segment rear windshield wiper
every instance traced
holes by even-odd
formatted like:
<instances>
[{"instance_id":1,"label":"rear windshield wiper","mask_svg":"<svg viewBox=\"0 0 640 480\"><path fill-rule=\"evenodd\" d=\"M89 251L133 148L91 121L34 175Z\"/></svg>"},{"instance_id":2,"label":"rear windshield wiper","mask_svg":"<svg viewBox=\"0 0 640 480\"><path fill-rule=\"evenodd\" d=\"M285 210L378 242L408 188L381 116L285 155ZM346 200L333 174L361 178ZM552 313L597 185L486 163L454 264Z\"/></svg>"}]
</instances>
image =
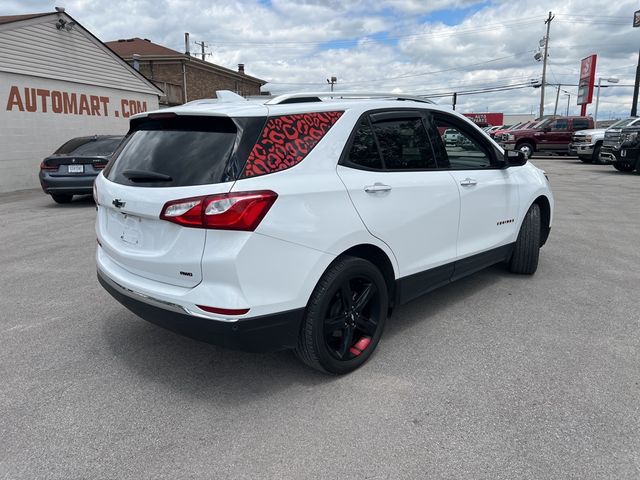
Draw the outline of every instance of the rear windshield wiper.
<instances>
[{"instance_id":1,"label":"rear windshield wiper","mask_svg":"<svg viewBox=\"0 0 640 480\"><path fill-rule=\"evenodd\" d=\"M171 176L163 174L157 172L140 170L125 170L121 174L131 181L136 182L152 182L157 181L161 182L166 181L172 181L173 179Z\"/></svg>"}]
</instances>

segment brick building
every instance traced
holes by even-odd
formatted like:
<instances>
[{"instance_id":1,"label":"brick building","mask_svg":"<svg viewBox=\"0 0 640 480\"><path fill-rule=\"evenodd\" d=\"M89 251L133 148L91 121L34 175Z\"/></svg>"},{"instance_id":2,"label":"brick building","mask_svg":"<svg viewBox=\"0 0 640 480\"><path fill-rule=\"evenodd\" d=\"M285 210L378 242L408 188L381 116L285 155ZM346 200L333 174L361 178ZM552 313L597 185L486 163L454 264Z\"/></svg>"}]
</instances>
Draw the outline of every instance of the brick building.
<instances>
[{"instance_id":1,"label":"brick building","mask_svg":"<svg viewBox=\"0 0 640 480\"><path fill-rule=\"evenodd\" d=\"M160 98L160 104L167 106L180 104L190 101L205 98L214 98L216 90L229 90L244 96L255 95L260 95L260 87L267 82L245 74L243 64L239 65L237 71L216 65L154 43L147 39L133 38L107 42L106 45L124 60L136 68L156 85L165 92L165 96Z\"/></svg>"}]
</instances>

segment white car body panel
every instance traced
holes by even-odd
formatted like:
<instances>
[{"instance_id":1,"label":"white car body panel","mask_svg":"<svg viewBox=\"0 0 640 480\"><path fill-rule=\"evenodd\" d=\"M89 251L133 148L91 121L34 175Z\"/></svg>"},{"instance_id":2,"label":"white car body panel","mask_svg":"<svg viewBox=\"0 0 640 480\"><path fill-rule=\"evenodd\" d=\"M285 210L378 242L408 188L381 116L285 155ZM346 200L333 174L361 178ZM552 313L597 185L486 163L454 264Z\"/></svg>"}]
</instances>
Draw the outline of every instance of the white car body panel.
<instances>
[{"instance_id":1,"label":"white car body panel","mask_svg":"<svg viewBox=\"0 0 640 480\"><path fill-rule=\"evenodd\" d=\"M281 171L219 184L161 188L143 188L117 184L100 175L96 181L98 208L96 230L99 244L96 256L98 270L124 288L183 308L188 314L227 322L304 308L323 273L337 257L352 247L369 244L383 251L389 260L396 280L515 242L523 219L532 202L544 195L553 209L553 197L543 173L532 164L504 169L440 170L413 172L384 172L360 170L338 165L339 158L360 116L367 111L378 109L427 109L455 116L477 129L475 125L463 116L444 107L389 100L336 101L272 105L197 102L160 111L188 115L200 115L258 117L339 110L345 112L301 163ZM272 189L279 196L254 232L212 230L184 227L159 219L162 208L167 201L212 194ZM197 305L249 310L245 315L211 314L198 309ZM364 191L364 187L378 182L391 186L391 191L371 194ZM482 137L500 152L499 146L483 131ZM477 182L473 187L460 185L468 177ZM112 205L114 199L121 199L126 204L119 209Z\"/></svg>"}]
</instances>

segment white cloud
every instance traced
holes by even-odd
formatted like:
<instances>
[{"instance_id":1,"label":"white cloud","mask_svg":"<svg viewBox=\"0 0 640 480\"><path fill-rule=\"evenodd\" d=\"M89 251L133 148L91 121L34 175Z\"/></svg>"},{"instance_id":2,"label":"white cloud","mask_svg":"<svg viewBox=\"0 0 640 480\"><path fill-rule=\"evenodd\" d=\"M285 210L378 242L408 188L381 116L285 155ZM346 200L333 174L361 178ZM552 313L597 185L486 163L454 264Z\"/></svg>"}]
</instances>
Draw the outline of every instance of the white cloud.
<instances>
[{"instance_id":1,"label":"white cloud","mask_svg":"<svg viewBox=\"0 0 640 480\"><path fill-rule=\"evenodd\" d=\"M68 0L65 4L68 12L103 41L139 36L180 51L184 50L183 33L189 30L192 41L207 41L211 61L230 68L245 62L247 73L273 82L267 86L272 92L327 89L326 77L338 76L338 89L399 91L414 93L462 91L480 87L520 83L540 76L542 68L533 58L538 41L545 33L544 20L550 10L557 14L551 25L548 82L569 84L562 88L572 94L571 113L578 113L575 98L580 59L592 53L598 53L598 76L618 76L621 85L633 84L640 30L631 28L632 14L639 7L635 0L620 0L607 4L604 11L602 1L584 0L521 2L490 2L439 0L383 0L375 2L363 0L248 0L242 1L166 0ZM465 111L537 112L540 89L525 89L458 97L458 109ZM600 111L603 116L627 114L630 108L632 88L618 86L602 90ZM29 13L52 10L52 2L44 0L0 0L0 12L7 14ZM430 13L443 9L463 9L476 5L475 11L453 26L437 21L429 21ZM553 111L556 88L548 87L546 109ZM566 109L566 98L561 91L560 104ZM449 23L460 14L459 10L445 22ZM441 103L450 103L450 98L442 98ZM442 11L435 18L446 19Z\"/></svg>"}]
</instances>

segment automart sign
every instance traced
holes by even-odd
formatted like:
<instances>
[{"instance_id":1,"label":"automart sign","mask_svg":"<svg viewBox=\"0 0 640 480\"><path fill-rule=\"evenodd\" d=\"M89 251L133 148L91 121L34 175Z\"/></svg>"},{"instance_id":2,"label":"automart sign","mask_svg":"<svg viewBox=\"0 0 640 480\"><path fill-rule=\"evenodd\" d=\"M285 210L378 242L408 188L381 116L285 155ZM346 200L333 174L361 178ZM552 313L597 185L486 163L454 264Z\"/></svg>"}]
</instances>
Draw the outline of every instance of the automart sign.
<instances>
[{"instance_id":1,"label":"automart sign","mask_svg":"<svg viewBox=\"0 0 640 480\"><path fill-rule=\"evenodd\" d=\"M596 69L597 54L594 54L581 60L581 64L577 103L579 105L584 105L592 103Z\"/></svg>"},{"instance_id":2,"label":"automart sign","mask_svg":"<svg viewBox=\"0 0 640 480\"><path fill-rule=\"evenodd\" d=\"M111 116L127 118L134 114L147 111L147 102L123 98L118 102L113 102L109 96L89 95L83 93L27 87L21 88L13 84L9 90L6 106L6 111L15 111L37 113L44 113L51 112L56 114L73 115L102 116L107 117Z\"/></svg>"}]
</instances>

